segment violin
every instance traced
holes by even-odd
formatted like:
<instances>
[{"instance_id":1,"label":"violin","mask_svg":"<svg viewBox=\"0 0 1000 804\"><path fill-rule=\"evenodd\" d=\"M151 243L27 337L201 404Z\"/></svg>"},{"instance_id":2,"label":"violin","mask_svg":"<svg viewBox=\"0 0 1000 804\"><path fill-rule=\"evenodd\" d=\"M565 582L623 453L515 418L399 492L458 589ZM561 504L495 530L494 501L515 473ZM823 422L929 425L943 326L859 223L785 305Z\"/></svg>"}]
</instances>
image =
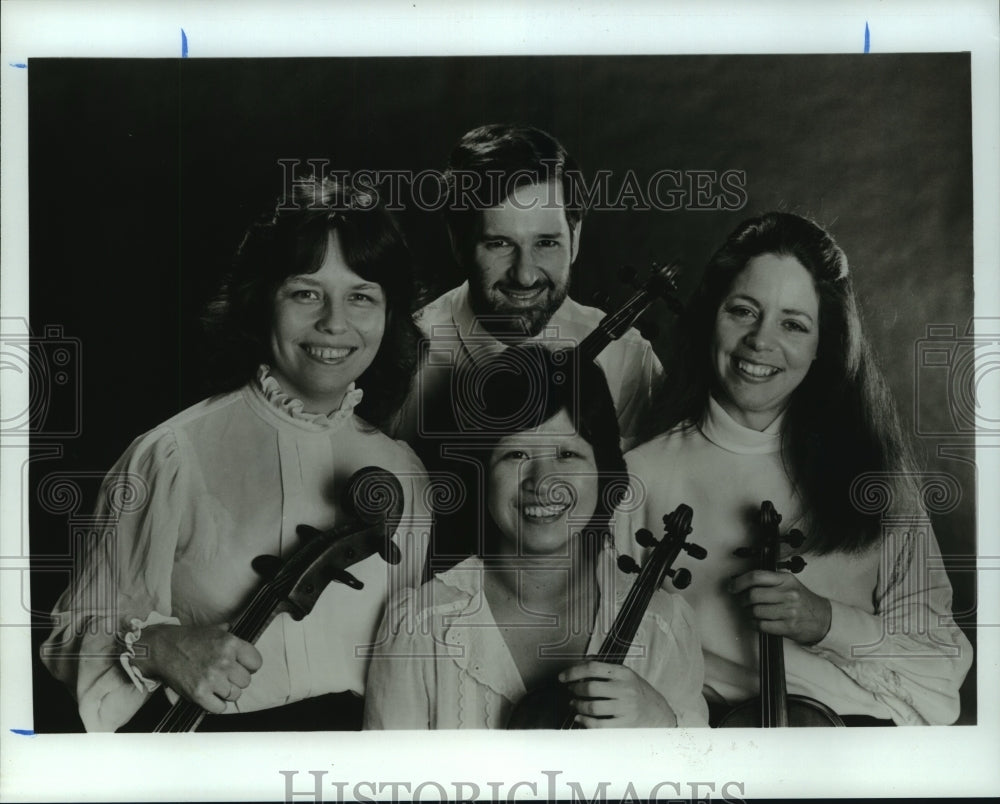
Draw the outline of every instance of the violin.
<instances>
[{"instance_id":1,"label":"violin","mask_svg":"<svg viewBox=\"0 0 1000 804\"><path fill-rule=\"evenodd\" d=\"M252 562L253 568L265 579L230 629L230 633L253 644L278 614L288 613L296 622L309 614L329 582L337 581L359 591L364 584L346 569L377 552L388 564L398 564L401 559L399 548L390 540L401 518L403 507L402 487L394 474L380 467L368 466L353 473L345 488L343 503L350 515L347 521L327 531L320 531L307 525L298 525L297 532L305 543L286 560L270 555L257 556ZM154 732L195 732L207 712L197 704L186 699L179 699L154 728Z\"/></svg>"},{"instance_id":2,"label":"violin","mask_svg":"<svg viewBox=\"0 0 1000 804\"><path fill-rule=\"evenodd\" d=\"M636 291L623 305L614 312L605 316L594 331L589 334L577 345L576 350L583 360L593 361L612 341L620 338L649 307L656 298L663 298L673 313L678 314L683 310L677 295L676 277L679 272L679 266L672 264L660 265L654 262L652 271L648 279L641 285L635 282L635 272L630 268L625 269L623 278L633 284Z\"/></svg>"},{"instance_id":3,"label":"violin","mask_svg":"<svg viewBox=\"0 0 1000 804\"><path fill-rule=\"evenodd\" d=\"M759 727L799 727L844 726L843 722L833 710L821 702L806 696L787 693L784 663L784 637L760 632L759 637L759 696L736 705L717 724L722 728ZM758 546L740 548L733 552L736 557L757 559L759 569L775 572L782 568L798 574L807 564L798 554L785 561L779 561L780 544L787 544L795 550L805 541L802 532L794 528L782 537L777 530L781 518L770 501L763 501L759 516L760 537Z\"/></svg>"},{"instance_id":4,"label":"violin","mask_svg":"<svg viewBox=\"0 0 1000 804\"><path fill-rule=\"evenodd\" d=\"M631 556L619 555L617 563L622 572L638 574L597 654L593 658L599 661L620 665L624 663L644 614L655 592L669 575L675 588L685 589L692 580L690 571L683 568L675 570L671 567L683 549L696 560L704 559L708 552L704 548L684 540L691 531L692 508L682 503L677 509L663 518L665 536L658 542L650 531L644 528L636 532L635 537L641 546L655 548L641 569ZM508 720L507 729L525 729L544 728L567 729L580 728L575 719L576 712L570 705L571 696L566 686L557 681L553 681L531 692L519 701Z\"/></svg>"}]
</instances>

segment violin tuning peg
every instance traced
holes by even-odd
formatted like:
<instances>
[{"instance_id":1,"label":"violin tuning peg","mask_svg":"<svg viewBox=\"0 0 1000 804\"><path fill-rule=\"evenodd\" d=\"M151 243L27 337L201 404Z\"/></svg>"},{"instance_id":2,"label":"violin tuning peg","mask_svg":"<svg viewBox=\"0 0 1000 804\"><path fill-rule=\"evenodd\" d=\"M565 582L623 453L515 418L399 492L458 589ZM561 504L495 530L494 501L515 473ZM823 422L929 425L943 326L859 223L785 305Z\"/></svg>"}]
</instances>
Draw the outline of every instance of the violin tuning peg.
<instances>
[{"instance_id":1,"label":"violin tuning peg","mask_svg":"<svg viewBox=\"0 0 1000 804\"><path fill-rule=\"evenodd\" d=\"M642 528L635 532L635 540L643 547L655 547L659 542L656 540L651 531L645 528Z\"/></svg>"},{"instance_id":2,"label":"violin tuning peg","mask_svg":"<svg viewBox=\"0 0 1000 804\"><path fill-rule=\"evenodd\" d=\"M622 554L617 558L617 565L622 572L629 573L636 573L640 572L640 567L632 557L628 555Z\"/></svg>"},{"instance_id":3,"label":"violin tuning peg","mask_svg":"<svg viewBox=\"0 0 1000 804\"><path fill-rule=\"evenodd\" d=\"M754 553L753 549L749 547L741 547L733 551L732 555L739 558L748 558L753 557Z\"/></svg>"},{"instance_id":4,"label":"violin tuning peg","mask_svg":"<svg viewBox=\"0 0 1000 804\"><path fill-rule=\"evenodd\" d=\"M387 540L384 546L378 550L379 554L388 564L395 565L399 564L401 560L401 553L397 545L390 540Z\"/></svg>"},{"instance_id":5,"label":"violin tuning peg","mask_svg":"<svg viewBox=\"0 0 1000 804\"><path fill-rule=\"evenodd\" d=\"M309 541L322 535L323 532L309 525L301 524L296 527L296 534L304 541Z\"/></svg>"},{"instance_id":6,"label":"violin tuning peg","mask_svg":"<svg viewBox=\"0 0 1000 804\"><path fill-rule=\"evenodd\" d=\"M701 560L707 557L707 550L702 546L692 543L685 542L681 547L694 559Z\"/></svg>"},{"instance_id":7,"label":"violin tuning peg","mask_svg":"<svg viewBox=\"0 0 1000 804\"><path fill-rule=\"evenodd\" d=\"M790 546L794 549L799 547L804 543L805 539L804 534L798 529L792 529L783 537L782 541Z\"/></svg>"},{"instance_id":8,"label":"violin tuning peg","mask_svg":"<svg viewBox=\"0 0 1000 804\"><path fill-rule=\"evenodd\" d=\"M360 590L364 588L364 584L349 572L342 569L336 569L331 574L331 580L340 582L345 584L356 590Z\"/></svg>"},{"instance_id":9,"label":"violin tuning peg","mask_svg":"<svg viewBox=\"0 0 1000 804\"><path fill-rule=\"evenodd\" d=\"M251 566L260 576L266 580L270 580L274 578L280 568L282 563L281 559L276 556L270 555L259 555L252 560Z\"/></svg>"},{"instance_id":10,"label":"violin tuning peg","mask_svg":"<svg viewBox=\"0 0 1000 804\"><path fill-rule=\"evenodd\" d=\"M792 557L787 561L778 563L778 567L788 569L791 573L796 574L802 571L806 565L805 561L801 556L797 555Z\"/></svg>"},{"instance_id":11,"label":"violin tuning peg","mask_svg":"<svg viewBox=\"0 0 1000 804\"><path fill-rule=\"evenodd\" d=\"M672 576L672 580L674 587L681 590L686 588L690 585L692 578L690 571L684 568L676 570L670 569L667 573Z\"/></svg>"}]
</instances>

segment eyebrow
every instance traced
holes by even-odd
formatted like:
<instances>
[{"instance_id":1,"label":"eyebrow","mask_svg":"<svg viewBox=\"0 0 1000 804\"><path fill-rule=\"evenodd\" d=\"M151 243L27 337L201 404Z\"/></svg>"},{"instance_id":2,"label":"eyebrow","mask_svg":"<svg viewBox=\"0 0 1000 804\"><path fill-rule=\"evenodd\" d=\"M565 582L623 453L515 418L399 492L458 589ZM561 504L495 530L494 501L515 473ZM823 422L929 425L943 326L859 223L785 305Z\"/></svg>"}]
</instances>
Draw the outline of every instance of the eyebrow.
<instances>
[{"instance_id":1,"label":"eyebrow","mask_svg":"<svg viewBox=\"0 0 1000 804\"><path fill-rule=\"evenodd\" d=\"M797 315L807 319L810 323L814 322L813 318L809 313L793 308L783 308L780 312L786 315ZM742 299L746 300L759 307L763 306L758 300L751 296L742 293L740 294L734 294L728 297L729 300Z\"/></svg>"},{"instance_id":2,"label":"eyebrow","mask_svg":"<svg viewBox=\"0 0 1000 804\"><path fill-rule=\"evenodd\" d=\"M507 238L510 236L501 232L492 232L484 230L480 234L479 240L503 238ZM532 233L531 236L535 238L554 239L560 239L563 237L563 233L559 232L552 233L542 232Z\"/></svg>"},{"instance_id":3,"label":"eyebrow","mask_svg":"<svg viewBox=\"0 0 1000 804\"><path fill-rule=\"evenodd\" d=\"M286 282L299 282L319 287L322 283L313 278L311 274L305 274L303 275L291 275L284 280ZM382 290L381 284L367 280L363 280L357 284L353 285L352 289L356 290L363 289L373 289Z\"/></svg>"}]
</instances>

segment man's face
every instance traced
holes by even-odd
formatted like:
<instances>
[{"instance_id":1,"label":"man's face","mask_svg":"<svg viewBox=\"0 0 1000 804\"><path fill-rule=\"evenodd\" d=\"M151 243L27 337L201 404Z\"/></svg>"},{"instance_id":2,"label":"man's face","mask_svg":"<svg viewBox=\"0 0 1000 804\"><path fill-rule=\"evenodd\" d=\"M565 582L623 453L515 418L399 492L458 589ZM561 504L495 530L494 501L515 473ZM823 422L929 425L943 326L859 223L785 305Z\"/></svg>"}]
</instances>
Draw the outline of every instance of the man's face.
<instances>
[{"instance_id":1,"label":"man's face","mask_svg":"<svg viewBox=\"0 0 1000 804\"><path fill-rule=\"evenodd\" d=\"M557 181L519 186L499 205L483 211L471 248L470 295L473 310L485 328L498 337L513 341L533 336L542 330L567 296L570 277L570 269L578 250L580 224L573 232L566 221L561 184Z\"/></svg>"}]
</instances>

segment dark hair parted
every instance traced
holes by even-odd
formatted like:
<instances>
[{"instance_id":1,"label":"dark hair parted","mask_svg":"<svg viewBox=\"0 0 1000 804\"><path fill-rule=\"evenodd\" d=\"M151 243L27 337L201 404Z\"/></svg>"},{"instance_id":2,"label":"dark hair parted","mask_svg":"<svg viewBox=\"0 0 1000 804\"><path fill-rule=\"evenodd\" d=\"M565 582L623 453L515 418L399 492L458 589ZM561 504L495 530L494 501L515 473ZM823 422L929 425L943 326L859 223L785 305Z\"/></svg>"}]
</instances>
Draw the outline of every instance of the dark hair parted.
<instances>
[{"instance_id":1,"label":"dark hair parted","mask_svg":"<svg viewBox=\"0 0 1000 804\"><path fill-rule=\"evenodd\" d=\"M332 233L336 233L346 264L361 277L380 285L386 297L386 320L383 338L374 360L356 382L365 393L355 412L371 424L380 426L399 409L407 395L416 369L419 332L412 319L414 288L412 259L404 238L393 217L370 195L326 176L296 182L291 197L280 200L274 210L260 217L247 231L217 297L208 307L204 320L210 337L214 340L209 378L212 393L233 390L253 378L259 364L271 362L270 342L275 294L287 277L317 272L324 262Z\"/></svg>"},{"instance_id":2,"label":"dark hair parted","mask_svg":"<svg viewBox=\"0 0 1000 804\"><path fill-rule=\"evenodd\" d=\"M598 500L596 509L586 529L603 538L607 533L612 514L625 495L628 485L628 474L620 446L620 435L614 403L603 371L595 362L580 359L572 350L554 350L537 343L525 343L504 350L476 369L475 400L466 400L478 405L477 423L482 440L479 445L487 454L504 437L535 428L565 410L576 430L592 447L598 472Z\"/></svg>"},{"instance_id":3,"label":"dark hair parted","mask_svg":"<svg viewBox=\"0 0 1000 804\"><path fill-rule=\"evenodd\" d=\"M519 186L558 181L562 187L565 216L571 231L575 232L586 211L583 192L579 186L581 175L577 163L561 144L549 134L532 126L505 123L484 125L467 132L453 148L444 176L447 194L446 219L454 241L458 244L467 243L475 231L480 211L499 205Z\"/></svg>"},{"instance_id":4,"label":"dark hair parted","mask_svg":"<svg viewBox=\"0 0 1000 804\"><path fill-rule=\"evenodd\" d=\"M710 354L718 311L735 278L756 255L771 254L794 257L810 274L819 300L819 338L817 356L803 381L793 393L783 420L782 451L787 472L803 501L808 523L808 549L818 553L859 551L877 542L881 535L879 516L860 512L851 500L851 485L860 474L869 472L906 473L913 465L892 397L864 334L846 257L828 233L808 219L789 213L771 212L741 223L709 261L700 284L681 319L678 370L659 409L661 430L701 419L715 380Z\"/></svg>"}]
</instances>

